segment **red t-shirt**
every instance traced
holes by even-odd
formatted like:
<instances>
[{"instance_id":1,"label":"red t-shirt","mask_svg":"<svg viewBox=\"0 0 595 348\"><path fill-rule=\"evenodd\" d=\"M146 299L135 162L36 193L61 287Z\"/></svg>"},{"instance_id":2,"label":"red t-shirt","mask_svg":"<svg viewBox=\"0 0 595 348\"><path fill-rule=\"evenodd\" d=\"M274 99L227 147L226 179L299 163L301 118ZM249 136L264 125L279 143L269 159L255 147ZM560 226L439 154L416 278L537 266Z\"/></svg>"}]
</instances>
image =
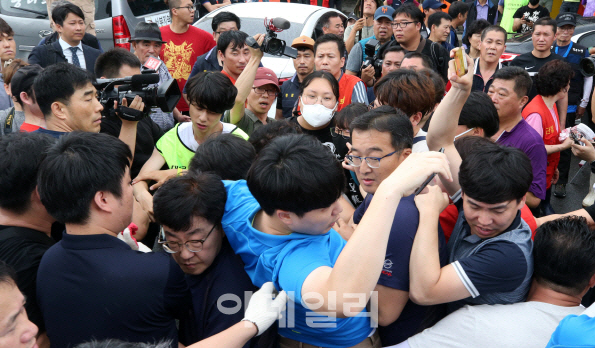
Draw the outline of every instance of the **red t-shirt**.
<instances>
[{"instance_id":1,"label":"red t-shirt","mask_svg":"<svg viewBox=\"0 0 595 348\"><path fill-rule=\"evenodd\" d=\"M172 77L177 80L181 92L182 91L194 65L198 57L211 50L216 44L212 35L205 31L192 26L183 34L178 34L173 32L168 24L160 28L162 35L162 39L167 43L162 46L160 54L160 59L164 61ZM189 107L182 97L177 105L178 111L188 111Z\"/></svg>"},{"instance_id":2,"label":"red t-shirt","mask_svg":"<svg viewBox=\"0 0 595 348\"><path fill-rule=\"evenodd\" d=\"M20 128L20 132L33 132L42 127L35 125L27 123L23 123Z\"/></svg>"},{"instance_id":3,"label":"red t-shirt","mask_svg":"<svg viewBox=\"0 0 595 348\"><path fill-rule=\"evenodd\" d=\"M231 80L232 84L234 84L235 86L236 80L232 77L224 70L220 71Z\"/></svg>"}]
</instances>

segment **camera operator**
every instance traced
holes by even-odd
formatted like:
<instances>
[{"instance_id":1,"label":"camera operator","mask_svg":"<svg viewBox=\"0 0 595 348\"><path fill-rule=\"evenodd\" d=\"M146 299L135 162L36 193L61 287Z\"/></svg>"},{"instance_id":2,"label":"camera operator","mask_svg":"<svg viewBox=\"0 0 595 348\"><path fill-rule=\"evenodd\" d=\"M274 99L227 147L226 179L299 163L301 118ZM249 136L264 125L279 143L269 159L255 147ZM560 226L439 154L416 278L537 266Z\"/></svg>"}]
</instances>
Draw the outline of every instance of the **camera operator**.
<instances>
[{"instance_id":1,"label":"camera operator","mask_svg":"<svg viewBox=\"0 0 595 348\"><path fill-rule=\"evenodd\" d=\"M371 40L377 40L378 42L374 51L375 55L378 51L378 48L383 44L390 41L392 35L391 26L394 9L389 6L382 6L376 10L374 17L374 23L373 27L374 35L360 41L354 45L349 55L347 62L346 73L350 75L361 76L362 81L368 86L373 86L375 79L375 73L374 66L371 64L365 67L362 67L363 62L373 57L368 57L367 53L366 44Z\"/></svg>"},{"instance_id":2,"label":"camera operator","mask_svg":"<svg viewBox=\"0 0 595 348\"><path fill-rule=\"evenodd\" d=\"M142 71L150 69L157 71L159 74L159 82L150 87L156 87L166 81L173 79L165 63L158 58L163 44L165 43L162 39L161 32L157 24L153 23L139 22L135 29L135 36L131 38L131 43L134 50L134 54L140 61ZM165 132L174 127L174 119L179 122L185 122L190 121L190 117L182 114L176 107L172 112L164 112L158 107L155 106L151 108L150 118ZM123 76L113 76L116 77L125 77ZM96 72L99 77L100 75Z\"/></svg>"}]
</instances>

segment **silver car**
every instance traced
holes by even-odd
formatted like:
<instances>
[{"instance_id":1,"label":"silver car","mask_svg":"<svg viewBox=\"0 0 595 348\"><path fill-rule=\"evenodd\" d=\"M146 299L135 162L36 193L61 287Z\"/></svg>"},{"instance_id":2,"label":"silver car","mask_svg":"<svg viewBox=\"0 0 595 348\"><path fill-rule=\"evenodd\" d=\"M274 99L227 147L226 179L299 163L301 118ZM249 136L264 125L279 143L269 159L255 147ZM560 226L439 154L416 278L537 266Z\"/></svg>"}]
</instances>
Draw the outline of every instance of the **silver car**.
<instances>
[{"instance_id":1,"label":"silver car","mask_svg":"<svg viewBox=\"0 0 595 348\"><path fill-rule=\"evenodd\" d=\"M156 22L161 26L171 23L168 7L163 0L95 0L95 21L97 37L104 51L108 50L116 46L130 49L129 39L133 35L136 24L141 21ZM11 26L15 33L14 37L17 44L17 57L26 60L29 54L42 38L49 36L52 32L50 28L45 0L0 0L0 16Z\"/></svg>"}]
</instances>

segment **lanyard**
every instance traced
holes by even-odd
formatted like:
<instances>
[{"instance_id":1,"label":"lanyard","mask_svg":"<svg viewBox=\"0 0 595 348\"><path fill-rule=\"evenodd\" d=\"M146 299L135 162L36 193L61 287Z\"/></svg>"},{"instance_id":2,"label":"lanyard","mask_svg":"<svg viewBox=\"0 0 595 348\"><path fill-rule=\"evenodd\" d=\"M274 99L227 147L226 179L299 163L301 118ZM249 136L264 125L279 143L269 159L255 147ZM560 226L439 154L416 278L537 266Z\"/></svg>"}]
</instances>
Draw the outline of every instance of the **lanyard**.
<instances>
[{"instance_id":1,"label":"lanyard","mask_svg":"<svg viewBox=\"0 0 595 348\"><path fill-rule=\"evenodd\" d=\"M570 51L573 45L573 42L571 41L567 50L564 54L563 57L566 58ZM556 45L555 49L555 53L558 54L558 48L560 48Z\"/></svg>"}]
</instances>

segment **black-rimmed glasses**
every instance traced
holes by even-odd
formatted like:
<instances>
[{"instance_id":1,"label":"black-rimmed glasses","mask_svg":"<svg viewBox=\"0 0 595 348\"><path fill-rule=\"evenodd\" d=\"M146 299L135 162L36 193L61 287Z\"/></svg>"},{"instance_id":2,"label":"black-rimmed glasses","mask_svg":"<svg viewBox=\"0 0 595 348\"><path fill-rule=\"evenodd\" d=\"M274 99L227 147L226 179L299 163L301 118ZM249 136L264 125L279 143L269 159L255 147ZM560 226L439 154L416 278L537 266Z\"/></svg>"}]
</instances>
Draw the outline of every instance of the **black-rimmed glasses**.
<instances>
[{"instance_id":1,"label":"black-rimmed glasses","mask_svg":"<svg viewBox=\"0 0 595 348\"><path fill-rule=\"evenodd\" d=\"M382 157L362 157L351 155L346 155L345 157L350 165L354 166L355 167L360 167L364 160L370 168L379 168L381 159L383 159L396 153L400 151L394 151Z\"/></svg>"}]
</instances>

